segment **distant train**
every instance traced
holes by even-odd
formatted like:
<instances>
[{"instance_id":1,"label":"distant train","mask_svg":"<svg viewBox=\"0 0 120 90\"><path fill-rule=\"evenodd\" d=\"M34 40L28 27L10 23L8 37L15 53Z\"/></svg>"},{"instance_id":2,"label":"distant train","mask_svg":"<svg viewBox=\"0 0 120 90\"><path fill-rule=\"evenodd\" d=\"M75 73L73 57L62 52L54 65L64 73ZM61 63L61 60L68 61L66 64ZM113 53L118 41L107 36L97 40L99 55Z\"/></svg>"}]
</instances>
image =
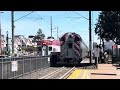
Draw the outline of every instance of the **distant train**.
<instances>
[{"instance_id":1,"label":"distant train","mask_svg":"<svg viewBox=\"0 0 120 90\"><path fill-rule=\"evenodd\" d=\"M51 39L43 39L45 40L41 40L41 41L37 43L38 49L38 51L42 53L42 56L47 56L51 54L51 52L60 52L60 44L59 40Z\"/></svg>"},{"instance_id":2,"label":"distant train","mask_svg":"<svg viewBox=\"0 0 120 90\"><path fill-rule=\"evenodd\" d=\"M77 34L73 32L70 32L66 33L60 37L60 50L61 48L59 55L56 56L59 58L56 58L60 61L70 63L78 63L79 64L82 60L82 59L87 57L88 55L88 48L80 36L80 35ZM54 61L50 63L53 64L53 62L55 63L54 64L58 61L53 59L55 58L52 58L51 61ZM58 53L53 53L54 56Z\"/></svg>"}]
</instances>

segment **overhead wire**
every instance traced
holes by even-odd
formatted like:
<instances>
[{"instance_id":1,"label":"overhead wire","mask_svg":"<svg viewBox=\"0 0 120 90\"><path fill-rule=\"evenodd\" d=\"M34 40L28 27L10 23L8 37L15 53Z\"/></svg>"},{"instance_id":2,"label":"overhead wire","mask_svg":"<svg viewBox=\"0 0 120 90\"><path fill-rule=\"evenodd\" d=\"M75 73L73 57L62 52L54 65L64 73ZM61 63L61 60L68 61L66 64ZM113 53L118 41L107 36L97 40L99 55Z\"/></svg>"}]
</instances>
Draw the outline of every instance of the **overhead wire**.
<instances>
[{"instance_id":1,"label":"overhead wire","mask_svg":"<svg viewBox=\"0 0 120 90\"><path fill-rule=\"evenodd\" d=\"M15 22L31 14L35 12L33 11L29 13L13 21Z\"/></svg>"},{"instance_id":2,"label":"overhead wire","mask_svg":"<svg viewBox=\"0 0 120 90\"><path fill-rule=\"evenodd\" d=\"M73 12L82 17L88 20L89 20L89 19L76 12L74 10Z\"/></svg>"}]
</instances>

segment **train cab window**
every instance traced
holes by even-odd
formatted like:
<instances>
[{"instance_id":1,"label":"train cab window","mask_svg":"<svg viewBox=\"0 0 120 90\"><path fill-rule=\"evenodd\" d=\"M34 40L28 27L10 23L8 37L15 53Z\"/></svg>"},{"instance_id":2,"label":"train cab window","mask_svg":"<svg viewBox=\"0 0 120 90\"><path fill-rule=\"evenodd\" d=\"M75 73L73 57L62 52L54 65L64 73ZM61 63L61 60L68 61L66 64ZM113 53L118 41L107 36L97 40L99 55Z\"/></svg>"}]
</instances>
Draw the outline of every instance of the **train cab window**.
<instances>
[{"instance_id":1,"label":"train cab window","mask_svg":"<svg viewBox=\"0 0 120 90\"><path fill-rule=\"evenodd\" d=\"M65 42L65 38L63 36L60 40L64 42Z\"/></svg>"},{"instance_id":2,"label":"train cab window","mask_svg":"<svg viewBox=\"0 0 120 90\"><path fill-rule=\"evenodd\" d=\"M42 48L40 47L38 47L38 51L42 51Z\"/></svg>"},{"instance_id":3,"label":"train cab window","mask_svg":"<svg viewBox=\"0 0 120 90\"><path fill-rule=\"evenodd\" d=\"M52 47L49 47L49 51L52 51Z\"/></svg>"},{"instance_id":4,"label":"train cab window","mask_svg":"<svg viewBox=\"0 0 120 90\"><path fill-rule=\"evenodd\" d=\"M75 37L75 41L80 41L80 38L79 37Z\"/></svg>"},{"instance_id":5,"label":"train cab window","mask_svg":"<svg viewBox=\"0 0 120 90\"><path fill-rule=\"evenodd\" d=\"M68 47L71 48L72 48L73 43L72 45L72 43L68 43Z\"/></svg>"}]
</instances>

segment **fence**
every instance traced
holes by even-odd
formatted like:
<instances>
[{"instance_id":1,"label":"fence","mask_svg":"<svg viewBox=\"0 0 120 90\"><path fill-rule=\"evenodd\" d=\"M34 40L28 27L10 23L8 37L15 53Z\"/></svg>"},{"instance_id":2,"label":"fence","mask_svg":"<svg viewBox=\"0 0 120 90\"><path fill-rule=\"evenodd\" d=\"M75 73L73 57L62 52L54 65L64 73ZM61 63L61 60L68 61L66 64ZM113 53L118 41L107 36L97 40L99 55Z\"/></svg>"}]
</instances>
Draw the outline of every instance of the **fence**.
<instances>
[{"instance_id":1,"label":"fence","mask_svg":"<svg viewBox=\"0 0 120 90\"><path fill-rule=\"evenodd\" d=\"M17 58L13 57L15 58L0 58L0 79L14 79L20 76L24 76L23 75L31 73L31 72L39 70L39 69L49 67L49 64L48 57L21 57Z\"/></svg>"}]
</instances>

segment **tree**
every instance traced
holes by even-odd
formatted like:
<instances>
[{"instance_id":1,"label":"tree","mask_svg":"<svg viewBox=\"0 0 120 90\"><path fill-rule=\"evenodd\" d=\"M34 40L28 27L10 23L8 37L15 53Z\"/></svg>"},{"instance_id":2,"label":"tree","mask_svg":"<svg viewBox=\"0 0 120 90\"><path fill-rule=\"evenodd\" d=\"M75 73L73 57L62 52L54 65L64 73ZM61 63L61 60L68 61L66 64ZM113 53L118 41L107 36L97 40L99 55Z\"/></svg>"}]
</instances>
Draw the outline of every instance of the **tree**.
<instances>
[{"instance_id":1,"label":"tree","mask_svg":"<svg viewBox=\"0 0 120 90\"><path fill-rule=\"evenodd\" d=\"M31 46L27 46L27 48L23 49L28 52L33 52L37 51L36 47Z\"/></svg>"},{"instance_id":2,"label":"tree","mask_svg":"<svg viewBox=\"0 0 120 90\"><path fill-rule=\"evenodd\" d=\"M38 29L37 33L34 37L35 42L36 41L40 41L45 38L45 35L43 34L41 29Z\"/></svg>"},{"instance_id":3,"label":"tree","mask_svg":"<svg viewBox=\"0 0 120 90\"><path fill-rule=\"evenodd\" d=\"M120 11L102 11L99 15L98 21L95 28L95 34L96 34L100 37L98 38L102 38L103 40L103 38L107 41L111 40L117 44L120 44L120 33L119 35L120 31Z\"/></svg>"}]
</instances>

